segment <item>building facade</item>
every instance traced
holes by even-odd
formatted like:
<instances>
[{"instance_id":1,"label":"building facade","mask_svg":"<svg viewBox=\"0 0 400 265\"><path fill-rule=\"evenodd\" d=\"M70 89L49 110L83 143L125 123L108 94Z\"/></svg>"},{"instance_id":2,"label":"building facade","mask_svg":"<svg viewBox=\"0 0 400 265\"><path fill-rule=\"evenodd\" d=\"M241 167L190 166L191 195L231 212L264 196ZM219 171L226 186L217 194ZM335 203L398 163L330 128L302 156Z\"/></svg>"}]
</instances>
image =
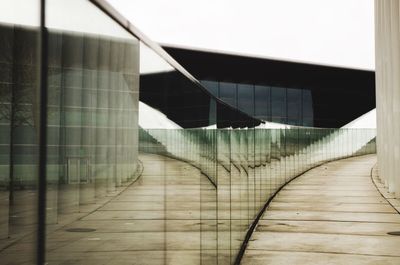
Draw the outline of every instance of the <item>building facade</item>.
<instances>
[{"instance_id":1,"label":"building facade","mask_svg":"<svg viewBox=\"0 0 400 265\"><path fill-rule=\"evenodd\" d=\"M336 68L323 71L317 66L243 58L210 54L212 61L192 57L188 70L180 64L179 54L168 53L160 46L149 39L104 0L63 0L25 1L27 13L22 12L18 1L10 0L0 3L1 10L11 16L0 24L0 257L2 264L162 264L238 264L258 218L274 194L295 177L316 166L332 160L375 152L375 130L297 127L281 125L278 129L263 128L263 123L268 120L296 125L337 127L370 109L370 99L360 100L364 94L369 97L370 73ZM174 123L175 128L140 128L140 103L147 104L160 120ZM352 112L346 105L356 97L359 101ZM337 76L348 77L348 85L338 88L344 79L335 82ZM338 90L324 89L317 85L323 83ZM249 65L245 72L243 60ZM312 76L322 79L309 81Z\"/></svg>"},{"instance_id":2,"label":"building facade","mask_svg":"<svg viewBox=\"0 0 400 265\"><path fill-rule=\"evenodd\" d=\"M369 111L375 108L375 76L373 71L352 69L278 60L215 52L198 50L188 48L172 47L165 46L166 51L188 70L192 74L216 97L253 117L263 120L300 126L310 126L330 128L337 128L342 126Z\"/></svg>"}]
</instances>

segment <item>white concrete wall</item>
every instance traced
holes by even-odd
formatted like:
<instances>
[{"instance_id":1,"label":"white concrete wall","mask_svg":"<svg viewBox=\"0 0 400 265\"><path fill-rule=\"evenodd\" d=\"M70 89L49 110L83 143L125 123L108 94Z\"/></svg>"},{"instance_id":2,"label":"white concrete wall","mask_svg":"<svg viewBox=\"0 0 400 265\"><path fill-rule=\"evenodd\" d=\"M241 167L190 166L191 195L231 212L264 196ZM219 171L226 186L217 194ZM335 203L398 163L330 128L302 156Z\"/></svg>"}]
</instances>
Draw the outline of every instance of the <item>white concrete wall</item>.
<instances>
[{"instance_id":1,"label":"white concrete wall","mask_svg":"<svg viewBox=\"0 0 400 265\"><path fill-rule=\"evenodd\" d=\"M376 87L377 119L377 142L378 164L379 176L384 181L390 192L395 192L397 197L400 197L400 75L400 51L399 0L375 0L375 29L376 51Z\"/></svg>"}]
</instances>

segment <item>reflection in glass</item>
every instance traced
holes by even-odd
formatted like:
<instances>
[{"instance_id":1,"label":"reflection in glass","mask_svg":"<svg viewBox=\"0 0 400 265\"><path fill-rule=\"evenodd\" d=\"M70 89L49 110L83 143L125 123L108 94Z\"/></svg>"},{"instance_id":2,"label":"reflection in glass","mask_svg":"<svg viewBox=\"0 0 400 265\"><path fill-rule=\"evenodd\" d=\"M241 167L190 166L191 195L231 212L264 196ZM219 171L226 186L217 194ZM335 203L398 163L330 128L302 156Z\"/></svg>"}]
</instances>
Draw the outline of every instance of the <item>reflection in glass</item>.
<instances>
[{"instance_id":1,"label":"reflection in glass","mask_svg":"<svg viewBox=\"0 0 400 265\"><path fill-rule=\"evenodd\" d=\"M201 80L201 84L213 95L218 98L219 96L219 82L215 81Z\"/></svg>"},{"instance_id":2,"label":"reflection in glass","mask_svg":"<svg viewBox=\"0 0 400 265\"><path fill-rule=\"evenodd\" d=\"M286 88L276 86L270 87L271 86L235 83L211 81L207 80L200 81L208 91L226 103L237 108L250 116L266 121L271 121L279 123L284 123L292 125L312 127L314 123L314 119L312 95L311 91L306 89Z\"/></svg>"},{"instance_id":3,"label":"reflection in glass","mask_svg":"<svg viewBox=\"0 0 400 265\"><path fill-rule=\"evenodd\" d=\"M375 130L295 128L281 129L257 129L260 122L246 114L274 119L279 122L297 122L303 117L303 124L312 124L313 117L311 93L306 90L238 84L225 82L208 84L219 88L219 95L242 112L210 96L199 83L174 68L156 52L128 33L89 2L49 0L48 69L47 147L46 264L129 264L133 261L139 264L233 264L234 263L251 224L270 197L288 181L312 167L331 160L375 152ZM29 27L2 25L0 48L0 211L0 242L3 247L0 253L0 260L6 264L33 264L37 242L35 235L37 228L36 187L38 123L37 80L38 55L36 51L37 29ZM75 9L73 21L68 19Z\"/></svg>"},{"instance_id":4,"label":"reflection in glass","mask_svg":"<svg viewBox=\"0 0 400 265\"><path fill-rule=\"evenodd\" d=\"M233 83L225 82L220 82L219 89L219 91L220 99L228 104L233 107L237 108L237 84Z\"/></svg>"},{"instance_id":5,"label":"reflection in glass","mask_svg":"<svg viewBox=\"0 0 400 265\"><path fill-rule=\"evenodd\" d=\"M38 31L37 27L39 14L34 12L37 8L35 1L26 1L25 5L33 11L22 18L18 13L20 1L3 1L0 12L1 16L0 29L0 243L1 247L0 258L2 264L30 264L35 262L36 252L37 210L37 175L39 126L38 81ZM20 242L19 246L13 243Z\"/></svg>"},{"instance_id":6,"label":"reflection in glass","mask_svg":"<svg viewBox=\"0 0 400 265\"><path fill-rule=\"evenodd\" d=\"M286 94L286 90L285 88L277 87L271 87L271 120L272 122L281 123L286 123L287 113L287 105L286 107L287 101Z\"/></svg>"},{"instance_id":7,"label":"reflection in glass","mask_svg":"<svg viewBox=\"0 0 400 265\"><path fill-rule=\"evenodd\" d=\"M302 126L306 126L310 127L314 126L314 115L312 95L311 91L307 90L302 90L302 111L303 121Z\"/></svg>"},{"instance_id":8,"label":"reflection in glass","mask_svg":"<svg viewBox=\"0 0 400 265\"><path fill-rule=\"evenodd\" d=\"M72 254L69 258L64 257L65 248L73 247L80 242L85 245L86 237L84 233L75 233L75 241L61 244L58 239L68 237L75 226L93 229L102 233L99 227L100 223L86 224L84 217L110 200L110 196L134 180L138 177L138 136L139 54L139 41L122 30L117 24L88 2L64 1L53 0L47 2L49 31L48 38L48 67L48 110L47 213L47 254L48 264L58 264L75 260ZM90 263L93 258L81 248L79 263ZM65 16L65 10L73 10L79 7L73 22ZM87 17L95 18L96 24L87 22ZM86 15L80 18L81 13ZM66 225L65 229L59 228Z\"/></svg>"},{"instance_id":9,"label":"reflection in glass","mask_svg":"<svg viewBox=\"0 0 400 265\"><path fill-rule=\"evenodd\" d=\"M243 84L239 84L237 85L238 95L238 109L244 112L253 117L255 116L254 109L255 105L254 102L254 87L253 85Z\"/></svg>"},{"instance_id":10,"label":"reflection in glass","mask_svg":"<svg viewBox=\"0 0 400 265\"><path fill-rule=\"evenodd\" d=\"M288 124L297 125L302 125L302 91L303 90L299 89L288 88L287 91L287 122Z\"/></svg>"},{"instance_id":11,"label":"reflection in glass","mask_svg":"<svg viewBox=\"0 0 400 265\"><path fill-rule=\"evenodd\" d=\"M254 116L257 118L268 121L271 121L271 96L270 87L266 86L264 86L256 85L254 89L255 89L254 104L255 112Z\"/></svg>"}]
</instances>

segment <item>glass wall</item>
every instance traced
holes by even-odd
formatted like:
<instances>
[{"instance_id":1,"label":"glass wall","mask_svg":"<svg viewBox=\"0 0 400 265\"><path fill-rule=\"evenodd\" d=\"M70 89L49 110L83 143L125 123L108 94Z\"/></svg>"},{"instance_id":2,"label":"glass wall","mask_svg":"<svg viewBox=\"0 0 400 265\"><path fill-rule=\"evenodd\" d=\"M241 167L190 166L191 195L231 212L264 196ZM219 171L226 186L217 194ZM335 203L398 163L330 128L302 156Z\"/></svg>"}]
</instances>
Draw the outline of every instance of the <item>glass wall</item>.
<instances>
[{"instance_id":1,"label":"glass wall","mask_svg":"<svg viewBox=\"0 0 400 265\"><path fill-rule=\"evenodd\" d=\"M312 127L314 124L314 115L312 95L311 90L296 88L289 88L274 86L270 86L239 83L222 82L207 80L200 81L208 91L226 103L238 109L251 116L261 120L300 126Z\"/></svg>"},{"instance_id":2,"label":"glass wall","mask_svg":"<svg viewBox=\"0 0 400 265\"><path fill-rule=\"evenodd\" d=\"M141 251L155 254L161 251L162 255L156 264L229 264L234 263L250 226L267 201L278 189L303 172L313 167L332 160L348 157L375 153L375 129L331 129L295 128L288 129L149 129L141 131L139 144L140 148L140 158L144 166L144 170L139 182L134 184L131 192L142 191L138 197L143 204L152 196L151 204L159 205L155 208L149 208L142 217L162 225L161 234L151 233L143 235L144 242L136 252L137 257L143 259ZM143 229L150 229L150 225L142 225ZM154 187L154 183L161 183L162 191L158 185ZM118 218L123 218L122 214L117 214ZM136 210L143 209L136 205ZM129 198L124 197L128 204ZM155 235L162 235L161 239ZM146 259L143 264L148 264Z\"/></svg>"},{"instance_id":3,"label":"glass wall","mask_svg":"<svg viewBox=\"0 0 400 265\"><path fill-rule=\"evenodd\" d=\"M43 254L47 264L233 264L254 219L271 196L283 185L309 168L331 160L375 152L375 130L294 128L288 129L259 129L260 120L252 118L266 116L279 121L303 117L312 120L309 107L303 105L306 100L311 101L310 95L299 90L284 90L270 87L220 82L211 93L154 45L129 27L123 29L120 17L111 18L89 0L46 0L46 61L39 64L38 28L36 24L21 27L18 22L1 24L0 61L0 197L0 259L2 264L38 264L36 253ZM40 165L45 166L46 192L38 193L38 174L39 148L46 151L46 159ZM45 66L47 86L39 87L39 66ZM39 94L44 91L47 95L46 113L40 113ZM46 222L45 233L37 233L40 227L38 210L43 211ZM139 106L145 103L159 114L156 119ZM233 108L212 96L217 94L237 107ZM39 145L38 140L45 132L48 141ZM39 247L39 240L45 240L45 250ZM45 195L46 200L38 203L38 195ZM160 128L146 126L157 121ZM46 131L39 131L39 125L45 125ZM48 118L39 122L40 114ZM32 13L38 3L32 2Z\"/></svg>"},{"instance_id":4,"label":"glass wall","mask_svg":"<svg viewBox=\"0 0 400 265\"><path fill-rule=\"evenodd\" d=\"M196 80L191 80L176 69L167 65L164 59L160 57L153 51L145 46L142 47L140 60L141 64L140 77L140 101L160 112L173 122L183 128L195 128L211 126L215 126L219 128L231 127L235 128L240 127L252 127L260 124L261 120L255 118L247 114L241 109L236 108L237 103L237 88L236 84L230 83L223 83L218 91L221 97L222 101L215 97L213 93L216 93L216 87L211 86L212 91L208 91ZM231 102L234 107L223 101ZM241 104L250 104L241 102Z\"/></svg>"},{"instance_id":5,"label":"glass wall","mask_svg":"<svg viewBox=\"0 0 400 265\"><path fill-rule=\"evenodd\" d=\"M38 195L37 188L38 145L39 129L38 75L39 65L38 40L39 13L34 1L25 1L24 5L32 11L24 16L18 13L22 1L11 1L2 1L0 12L0 250L0 262L6 264L12 260L13 264L34 263L36 258L37 202ZM12 249L12 245L17 243L22 238L26 238L21 249L23 254Z\"/></svg>"},{"instance_id":6,"label":"glass wall","mask_svg":"<svg viewBox=\"0 0 400 265\"><path fill-rule=\"evenodd\" d=\"M136 180L139 175L138 156L139 55L140 49L139 40L123 29L115 22L92 4L86 1L74 1L46 0L48 38L48 97L47 188L47 242L46 255L48 264L60 264L65 262L64 252L80 253L79 264L91 260L90 255L71 249L80 244L89 246L97 241L86 242L79 232L92 229L98 230L98 225L86 225L84 217L107 202L124 187ZM59 238L72 237L79 242L63 241ZM67 261L72 262L75 257L70 257ZM74 20L69 19L74 14Z\"/></svg>"}]
</instances>

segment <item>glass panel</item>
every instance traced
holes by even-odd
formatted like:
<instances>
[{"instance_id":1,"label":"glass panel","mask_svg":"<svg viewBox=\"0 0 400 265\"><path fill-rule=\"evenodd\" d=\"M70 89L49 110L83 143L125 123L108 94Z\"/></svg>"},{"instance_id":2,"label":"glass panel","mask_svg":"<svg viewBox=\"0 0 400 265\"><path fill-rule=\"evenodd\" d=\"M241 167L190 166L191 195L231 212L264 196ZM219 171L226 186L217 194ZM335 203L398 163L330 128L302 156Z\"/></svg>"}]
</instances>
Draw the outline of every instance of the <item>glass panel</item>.
<instances>
[{"instance_id":1,"label":"glass panel","mask_svg":"<svg viewBox=\"0 0 400 265\"><path fill-rule=\"evenodd\" d=\"M271 91L270 87L257 85L255 87L254 105L255 111L255 117L261 119L268 121L271 121Z\"/></svg>"},{"instance_id":2,"label":"glass panel","mask_svg":"<svg viewBox=\"0 0 400 265\"><path fill-rule=\"evenodd\" d=\"M139 176L141 166L138 162L138 108L139 86L139 41L126 32L117 24L87 1L71 1L49 0L46 4L49 33L48 37L49 57L48 95L49 99L48 112L47 211L47 264L73 263L88 264L98 261L119 264L125 259L124 255L104 254L98 245L103 242L107 248L117 242L124 245L138 236L132 233L120 233L127 231L129 222L121 222L121 214L115 220L111 216L126 208L127 202L111 201L118 193ZM99 251L99 255L91 255L89 249ZM63 242L60 238L72 238ZM131 208L135 209L136 204L132 202ZM114 246L113 251L122 250ZM73 13L74 19L70 19Z\"/></svg>"},{"instance_id":3,"label":"glass panel","mask_svg":"<svg viewBox=\"0 0 400 265\"><path fill-rule=\"evenodd\" d=\"M287 113L288 121L287 119L288 124L295 125L302 125L302 90L298 89L288 88L287 91Z\"/></svg>"},{"instance_id":4,"label":"glass panel","mask_svg":"<svg viewBox=\"0 0 400 265\"><path fill-rule=\"evenodd\" d=\"M271 121L273 122L280 123L286 123L287 121L287 114L286 110L287 106L286 95L286 90L285 88L277 87L271 87L271 113L272 117Z\"/></svg>"},{"instance_id":5,"label":"glass panel","mask_svg":"<svg viewBox=\"0 0 400 265\"><path fill-rule=\"evenodd\" d=\"M230 194L230 233L230 250L231 262L233 262L234 255L238 250L240 246L240 240L242 236L242 228L247 222L248 207L247 186L247 163L246 158L247 154L244 153L244 149L248 147L244 144L245 138L244 131L239 130L235 130L230 133L231 137L231 161L230 188L229 186Z\"/></svg>"},{"instance_id":6,"label":"glass panel","mask_svg":"<svg viewBox=\"0 0 400 265\"><path fill-rule=\"evenodd\" d=\"M237 84L233 83L225 82L220 82L219 87L219 95L221 100L233 107L237 108Z\"/></svg>"},{"instance_id":7,"label":"glass panel","mask_svg":"<svg viewBox=\"0 0 400 265\"><path fill-rule=\"evenodd\" d=\"M2 264L34 264L36 257L37 205L37 185L39 121L39 106L38 97L39 89L38 76L39 62L38 45L39 1L9 1L1 1L0 8L0 243L1 247L0 258ZM21 5L30 12L21 12Z\"/></svg>"},{"instance_id":8,"label":"glass panel","mask_svg":"<svg viewBox=\"0 0 400 265\"><path fill-rule=\"evenodd\" d=\"M48 0L48 117L46 236L46 264L181 264L183 259L187 264L234 264L250 226L269 198L287 182L314 166L336 159L376 152L376 131L372 129L327 129L286 127L281 129L266 129L254 128L261 122L210 96L199 83L174 68L157 53L134 37L89 2ZM6 264L33 264L35 259L37 220L36 176L38 156L38 79L37 28L16 25L18 21L0 25L0 199L0 260ZM311 93L307 90L213 82L214 90L219 86L221 98L244 112L276 121L313 125L313 107Z\"/></svg>"},{"instance_id":9,"label":"glass panel","mask_svg":"<svg viewBox=\"0 0 400 265\"><path fill-rule=\"evenodd\" d=\"M218 89L219 83L217 81L201 80L201 84L213 95L216 97L219 97L219 87Z\"/></svg>"},{"instance_id":10,"label":"glass panel","mask_svg":"<svg viewBox=\"0 0 400 265\"><path fill-rule=\"evenodd\" d=\"M255 115L254 110L254 87L253 85L243 84L239 84L237 85L238 93L238 109L248 114L249 115L253 116Z\"/></svg>"},{"instance_id":11,"label":"glass panel","mask_svg":"<svg viewBox=\"0 0 400 265\"><path fill-rule=\"evenodd\" d=\"M141 104L147 108L148 115L152 117L143 115L141 119L149 128L180 128L192 128L203 127L216 124L216 103L205 90L204 88L199 85L195 84L173 68L158 55L145 45L141 44L140 75L140 98ZM160 123L159 117L157 117L158 122L149 120L160 114L161 111L166 117L164 123Z\"/></svg>"},{"instance_id":12,"label":"glass panel","mask_svg":"<svg viewBox=\"0 0 400 265\"><path fill-rule=\"evenodd\" d=\"M218 251L217 264L230 264L231 260L230 255L231 216L230 207L230 203L231 169L235 166L231 166L231 130L217 130L217 159L218 163L217 168L217 210L218 208L217 216L218 220L217 225L217 247Z\"/></svg>"},{"instance_id":13,"label":"glass panel","mask_svg":"<svg viewBox=\"0 0 400 265\"><path fill-rule=\"evenodd\" d=\"M302 113L303 121L302 126L306 126L310 127L314 126L314 120L313 113L314 115L313 105L312 94L310 90L307 90L303 89L302 92Z\"/></svg>"}]
</instances>

